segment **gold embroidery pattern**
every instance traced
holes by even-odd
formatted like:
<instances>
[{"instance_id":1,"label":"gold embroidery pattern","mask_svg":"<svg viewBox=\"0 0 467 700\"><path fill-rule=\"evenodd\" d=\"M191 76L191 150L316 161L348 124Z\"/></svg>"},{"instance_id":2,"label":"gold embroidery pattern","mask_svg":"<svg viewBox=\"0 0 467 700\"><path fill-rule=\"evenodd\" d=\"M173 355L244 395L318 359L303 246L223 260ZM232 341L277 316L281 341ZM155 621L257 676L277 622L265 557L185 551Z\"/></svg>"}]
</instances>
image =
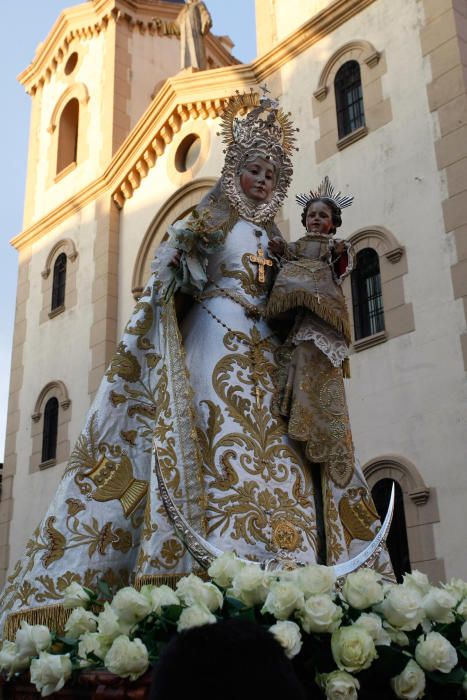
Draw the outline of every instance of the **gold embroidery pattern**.
<instances>
[{"instance_id":1,"label":"gold embroidery pattern","mask_svg":"<svg viewBox=\"0 0 467 700\"><path fill-rule=\"evenodd\" d=\"M268 407L257 405L253 398L252 367L264 395L272 392L271 375L275 369L271 358L274 348L271 339L258 346L258 332L254 328L250 334L238 332L224 334L224 345L229 352L216 363L212 379L215 391L221 402L219 407L209 400L200 402L207 412L207 430L199 432L208 489L208 533L219 531L220 536L229 531L231 538L252 545L262 542L267 552L275 552L282 547L290 551L305 552L309 546L316 552L317 539L311 480L299 456L290 445L284 444L286 427L282 419L272 417ZM224 414L228 415L240 428L234 432L226 432ZM253 362L251 355L252 346L256 354ZM292 488L286 488L293 478Z\"/></svg>"},{"instance_id":2,"label":"gold embroidery pattern","mask_svg":"<svg viewBox=\"0 0 467 700\"><path fill-rule=\"evenodd\" d=\"M271 275L268 271L266 275L266 284L262 283L258 283L257 277L256 268L252 267L250 259L250 253L246 253L242 256L241 260L244 270L228 270L225 264L221 264L221 270L222 276L239 281L242 288L245 293L255 298L263 296L267 287L267 283L271 281Z\"/></svg>"},{"instance_id":3,"label":"gold embroidery pattern","mask_svg":"<svg viewBox=\"0 0 467 700\"><path fill-rule=\"evenodd\" d=\"M349 484L354 473L354 453L341 369L333 366L325 355L315 345L312 341L306 341L294 348L283 346L283 352L280 358L281 367L275 374L276 390L275 404L281 414L289 418L288 429L289 435L294 439L306 443L306 456L311 462L321 463L336 486L343 488Z\"/></svg>"},{"instance_id":4,"label":"gold embroidery pattern","mask_svg":"<svg viewBox=\"0 0 467 700\"><path fill-rule=\"evenodd\" d=\"M363 488L350 488L341 499L338 506L339 514L343 527L347 547L353 539L358 539L366 541L371 541L375 535L374 528L375 522L380 519L371 498L367 490Z\"/></svg>"},{"instance_id":5,"label":"gold embroidery pattern","mask_svg":"<svg viewBox=\"0 0 467 700\"><path fill-rule=\"evenodd\" d=\"M272 528L273 530L272 538L274 543L278 548L293 551L297 549L300 540L300 536L297 530L290 522L283 520L279 520L273 524Z\"/></svg>"},{"instance_id":6,"label":"gold embroidery pattern","mask_svg":"<svg viewBox=\"0 0 467 700\"><path fill-rule=\"evenodd\" d=\"M329 265L316 259L303 257L298 261L290 261L283 266L277 276L267 304L266 314L268 318L273 318L290 310L295 310L299 307L303 307L320 318L344 336L347 342L350 343L350 329L347 308L341 287L335 283Z\"/></svg>"},{"instance_id":7,"label":"gold embroidery pattern","mask_svg":"<svg viewBox=\"0 0 467 700\"><path fill-rule=\"evenodd\" d=\"M346 551L344 546L341 529L339 522L339 515L335 504L331 486L326 479L322 479L323 489L324 515L324 521L326 536L326 562L328 566L336 564L341 558L345 558Z\"/></svg>"}]
</instances>

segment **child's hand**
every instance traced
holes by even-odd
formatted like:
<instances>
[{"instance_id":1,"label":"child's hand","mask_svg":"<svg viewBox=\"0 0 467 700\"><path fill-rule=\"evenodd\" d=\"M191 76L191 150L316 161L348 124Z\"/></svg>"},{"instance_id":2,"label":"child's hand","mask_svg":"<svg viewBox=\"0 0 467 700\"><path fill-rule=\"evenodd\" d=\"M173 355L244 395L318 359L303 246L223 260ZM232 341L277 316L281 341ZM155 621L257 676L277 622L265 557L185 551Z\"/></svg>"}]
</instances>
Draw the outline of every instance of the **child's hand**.
<instances>
[{"instance_id":1,"label":"child's hand","mask_svg":"<svg viewBox=\"0 0 467 700\"><path fill-rule=\"evenodd\" d=\"M269 240L268 247L269 251L273 254L279 256L283 256L285 249L285 243L283 239L277 236Z\"/></svg>"}]
</instances>

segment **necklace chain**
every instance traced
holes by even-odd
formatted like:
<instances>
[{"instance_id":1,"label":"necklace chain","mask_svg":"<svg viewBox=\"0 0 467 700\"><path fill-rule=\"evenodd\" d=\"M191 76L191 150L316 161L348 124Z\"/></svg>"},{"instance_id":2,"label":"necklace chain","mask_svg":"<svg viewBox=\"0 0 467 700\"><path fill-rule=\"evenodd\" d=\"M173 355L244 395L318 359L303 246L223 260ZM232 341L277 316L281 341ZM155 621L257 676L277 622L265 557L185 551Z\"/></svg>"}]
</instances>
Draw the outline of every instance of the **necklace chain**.
<instances>
[{"instance_id":1,"label":"necklace chain","mask_svg":"<svg viewBox=\"0 0 467 700\"><path fill-rule=\"evenodd\" d=\"M240 342L244 343L249 346L249 350L251 365L251 370L250 374L254 387L253 391L256 399L256 406L259 411L261 404L263 393L259 384L260 374L257 368L257 363L256 350L273 338L275 334L273 333L256 341L245 338L243 333L234 330L229 326L205 305L198 296L194 298L200 305L218 324L224 328L234 337Z\"/></svg>"},{"instance_id":2,"label":"necklace chain","mask_svg":"<svg viewBox=\"0 0 467 700\"><path fill-rule=\"evenodd\" d=\"M261 403L263 392L259 386L260 374L257 368L257 362L256 351L274 337L274 333L258 340L248 339L240 332L234 330L213 312L209 308L202 300L201 294L194 297L200 305L220 326L224 328L234 337L240 342L249 346L249 351L251 363L251 370L250 374L254 387L253 391L256 399L256 406L258 410L261 408ZM240 301L228 290L222 289L213 279L208 279L209 282L229 298L236 303L243 307ZM264 232L254 227L253 232L257 240L257 253L263 252L260 238ZM257 314L260 318L262 313L258 308ZM253 325L255 323L253 318Z\"/></svg>"}]
</instances>

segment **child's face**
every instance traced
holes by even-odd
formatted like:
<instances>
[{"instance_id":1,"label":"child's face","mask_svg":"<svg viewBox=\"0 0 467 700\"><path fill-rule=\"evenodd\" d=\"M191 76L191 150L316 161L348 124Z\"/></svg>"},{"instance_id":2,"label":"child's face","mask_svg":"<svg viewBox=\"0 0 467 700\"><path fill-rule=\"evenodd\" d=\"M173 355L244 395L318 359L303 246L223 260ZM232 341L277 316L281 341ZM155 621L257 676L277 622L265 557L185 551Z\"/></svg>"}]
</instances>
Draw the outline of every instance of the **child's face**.
<instances>
[{"instance_id":1,"label":"child's face","mask_svg":"<svg viewBox=\"0 0 467 700\"><path fill-rule=\"evenodd\" d=\"M327 204L320 200L311 203L307 211L306 218L306 228L308 232L323 235L331 235L333 227L332 210Z\"/></svg>"},{"instance_id":2,"label":"child's face","mask_svg":"<svg viewBox=\"0 0 467 700\"><path fill-rule=\"evenodd\" d=\"M274 166L269 162L259 157L245 165L240 174L240 185L246 197L259 203L268 202L275 187L275 173Z\"/></svg>"}]
</instances>

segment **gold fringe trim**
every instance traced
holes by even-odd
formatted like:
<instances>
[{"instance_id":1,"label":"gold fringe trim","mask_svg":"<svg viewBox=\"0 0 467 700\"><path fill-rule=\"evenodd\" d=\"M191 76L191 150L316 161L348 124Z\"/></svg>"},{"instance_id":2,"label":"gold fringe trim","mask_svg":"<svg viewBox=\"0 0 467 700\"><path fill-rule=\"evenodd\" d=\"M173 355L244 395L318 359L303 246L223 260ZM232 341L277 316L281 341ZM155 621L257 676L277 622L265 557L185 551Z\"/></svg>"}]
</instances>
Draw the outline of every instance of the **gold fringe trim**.
<instances>
[{"instance_id":1,"label":"gold fringe trim","mask_svg":"<svg viewBox=\"0 0 467 700\"><path fill-rule=\"evenodd\" d=\"M285 295L281 295L272 293L271 297L268 302L265 313L266 318L272 318L280 314L300 306L305 307L331 326L337 331L342 334L349 345L351 341L350 328L348 318L342 318L339 314L322 303L318 302L316 295L312 294L303 290L299 290Z\"/></svg>"},{"instance_id":2,"label":"gold fringe trim","mask_svg":"<svg viewBox=\"0 0 467 700\"><path fill-rule=\"evenodd\" d=\"M51 630L60 634L64 631L65 625L72 611L64 608L62 604L57 604L48 606L20 611L10 614L5 621L3 633L4 638L11 641L15 640L17 630L20 628L22 620L32 625L45 625Z\"/></svg>"},{"instance_id":3,"label":"gold fringe trim","mask_svg":"<svg viewBox=\"0 0 467 700\"><path fill-rule=\"evenodd\" d=\"M145 574L136 578L133 586L136 590L140 590L145 585L152 585L159 586L166 585L173 589L175 589L179 580L189 575L189 573L196 573L197 576L202 579L208 581L209 577L206 571L197 571L195 572L191 572L167 574Z\"/></svg>"},{"instance_id":4,"label":"gold fringe trim","mask_svg":"<svg viewBox=\"0 0 467 700\"><path fill-rule=\"evenodd\" d=\"M350 362L348 357L343 360L342 367L343 377L346 378L351 379Z\"/></svg>"}]
</instances>

